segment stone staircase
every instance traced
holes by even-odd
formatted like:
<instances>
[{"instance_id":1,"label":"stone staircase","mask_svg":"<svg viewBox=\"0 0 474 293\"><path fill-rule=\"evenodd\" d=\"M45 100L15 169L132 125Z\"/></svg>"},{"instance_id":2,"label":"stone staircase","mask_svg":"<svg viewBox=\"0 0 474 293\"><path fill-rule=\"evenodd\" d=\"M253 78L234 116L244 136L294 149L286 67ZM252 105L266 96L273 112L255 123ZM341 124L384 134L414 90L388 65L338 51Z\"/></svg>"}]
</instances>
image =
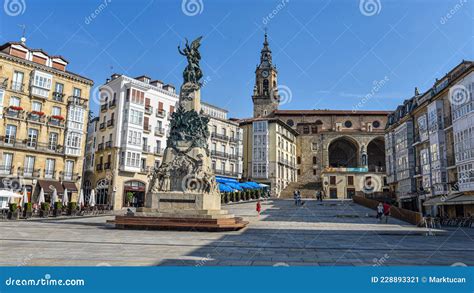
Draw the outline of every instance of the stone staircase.
<instances>
[{"instance_id":1,"label":"stone staircase","mask_svg":"<svg viewBox=\"0 0 474 293\"><path fill-rule=\"evenodd\" d=\"M295 190L299 190L301 193L301 197L304 198L315 198L316 189L317 190L323 189L322 188L322 184L319 182L291 182L285 189L281 191L280 196L279 198L286 199L290 198L293 199L293 194Z\"/></svg>"}]
</instances>

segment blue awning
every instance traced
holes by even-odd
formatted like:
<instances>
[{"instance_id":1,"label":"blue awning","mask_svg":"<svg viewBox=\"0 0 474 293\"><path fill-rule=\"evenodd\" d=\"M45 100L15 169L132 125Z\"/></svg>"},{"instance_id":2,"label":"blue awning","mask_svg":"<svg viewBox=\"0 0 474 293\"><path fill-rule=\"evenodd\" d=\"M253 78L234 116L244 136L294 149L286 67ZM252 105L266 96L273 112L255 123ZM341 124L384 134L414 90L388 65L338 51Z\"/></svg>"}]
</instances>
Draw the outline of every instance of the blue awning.
<instances>
[{"instance_id":1,"label":"blue awning","mask_svg":"<svg viewBox=\"0 0 474 293\"><path fill-rule=\"evenodd\" d=\"M245 189L255 189L253 186L248 184L248 182L243 182L238 184L240 185L240 186Z\"/></svg>"},{"instance_id":2,"label":"blue awning","mask_svg":"<svg viewBox=\"0 0 474 293\"><path fill-rule=\"evenodd\" d=\"M260 189L262 188L259 184L255 182L250 181L248 182L244 182L247 184L255 188L256 189Z\"/></svg>"},{"instance_id":3,"label":"blue awning","mask_svg":"<svg viewBox=\"0 0 474 293\"><path fill-rule=\"evenodd\" d=\"M233 192L234 190L230 187L225 184L221 183L218 184L219 188L219 191L222 192Z\"/></svg>"},{"instance_id":4,"label":"blue awning","mask_svg":"<svg viewBox=\"0 0 474 293\"><path fill-rule=\"evenodd\" d=\"M238 190L239 191L243 190L243 189L239 184L239 183L228 182L224 183L234 189Z\"/></svg>"},{"instance_id":5,"label":"blue awning","mask_svg":"<svg viewBox=\"0 0 474 293\"><path fill-rule=\"evenodd\" d=\"M228 182L234 183L238 183L238 180L234 178L225 177L219 176L215 176L216 180L216 182L221 183L230 183Z\"/></svg>"}]
</instances>

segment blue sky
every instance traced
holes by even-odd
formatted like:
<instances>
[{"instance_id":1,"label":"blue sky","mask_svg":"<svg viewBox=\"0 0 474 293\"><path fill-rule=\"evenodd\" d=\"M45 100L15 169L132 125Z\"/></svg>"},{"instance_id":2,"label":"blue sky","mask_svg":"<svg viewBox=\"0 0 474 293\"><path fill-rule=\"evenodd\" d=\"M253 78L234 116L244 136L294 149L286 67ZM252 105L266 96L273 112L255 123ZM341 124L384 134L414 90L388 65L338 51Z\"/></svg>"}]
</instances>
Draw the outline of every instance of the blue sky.
<instances>
[{"instance_id":1,"label":"blue sky","mask_svg":"<svg viewBox=\"0 0 474 293\"><path fill-rule=\"evenodd\" d=\"M363 109L392 110L406 98L410 98L416 85L423 91L431 86L436 77L440 77L464 59L473 60L474 0L443 1L439 0L328 0L322 1L298 0L260 1L240 0L186 0L182 1L124 0L4 0L4 2L18 1L22 8L18 16L10 16L19 12L4 8L0 12L0 42L17 41L21 36L21 23L26 25L27 45L33 48L43 48L47 53L64 55L70 62L69 70L91 78L100 86L114 71L134 77L144 74L179 87L182 81L181 74L185 65L183 57L178 54L177 45L183 43L184 37L194 38L202 34L202 66L207 83L202 91L203 100L228 109L231 117L249 117L252 112L251 96L254 83L254 74L263 40L263 28L267 27L274 61L279 71L279 84L284 86L285 102L281 109ZM371 93L372 97L366 102L360 103L363 97ZM91 108L97 112L97 104Z\"/></svg>"}]
</instances>

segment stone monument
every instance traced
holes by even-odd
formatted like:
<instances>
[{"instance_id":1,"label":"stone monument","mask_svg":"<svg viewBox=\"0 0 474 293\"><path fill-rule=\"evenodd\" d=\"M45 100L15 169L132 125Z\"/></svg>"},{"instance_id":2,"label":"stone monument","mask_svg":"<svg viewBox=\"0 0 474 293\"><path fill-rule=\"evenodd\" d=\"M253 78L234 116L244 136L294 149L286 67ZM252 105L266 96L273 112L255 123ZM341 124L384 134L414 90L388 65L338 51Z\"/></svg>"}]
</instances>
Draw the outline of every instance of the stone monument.
<instances>
[{"instance_id":1,"label":"stone monument","mask_svg":"<svg viewBox=\"0 0 474 293\"><path fill-rule=\"evenodd\" d=\"M135 216L117 216L115 223L117 228L131 228L135 227L152 228L187 228L195 230L237 230L245 227L247 223L221 209L221 199L211 164L208 145L209 132L208 127L209 118L201 114L200 92L202 73L199 64L201 57L199 51L201 36L189 44L188 39L183 50L178 46L179 53L187 58L187 65L183 73L183 83L180 89L179 102L177 109L172 115L169 135L162 163L151 175L144 208L138 208Z\"/></svg>"}]
</instances>

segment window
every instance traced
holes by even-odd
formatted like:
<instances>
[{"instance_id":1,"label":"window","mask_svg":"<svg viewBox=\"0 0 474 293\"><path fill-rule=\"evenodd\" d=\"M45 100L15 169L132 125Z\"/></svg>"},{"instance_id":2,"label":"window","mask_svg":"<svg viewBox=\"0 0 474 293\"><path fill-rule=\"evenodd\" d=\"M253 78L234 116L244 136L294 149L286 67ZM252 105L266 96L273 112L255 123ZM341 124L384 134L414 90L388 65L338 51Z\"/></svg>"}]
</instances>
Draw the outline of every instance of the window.
<instances>
[{"instance_id":1,"label":"window","mask_svg":"<svg viewBox=\"0 0 474 293\"><path fill-rule=\"evenodd\" d=\"M3 153L2 159L2 163L0 167L0 174L10 174L11 172L13 160L13 154L11 153Z\"/></svg>"},{"instance_id":2,"label":"window","mask_svg":"<svg viewBox=\"0 0 474 293\"><path fill-rule=\"evenodd\" d=\"M14 143L16 138L16 134L17 126L13 125L7 125L6 128L5 139L5 143L9 144L13 144Z\"/></svg>"},{"instance_id":3,"label":"window","mask_svg":"<svg viewBox=\"0 0 474 293\"><path fill-rule=\"evenodd\" d=\"M313 142L312 145L312 149L313 151L317 151L318 147L318 143L317 142Z\"/></svg>"},{"instance_id":4,"label":"window","mask_svg":"<svg viewBox=\"0 0 474 293\"><path fill-rule=\"evenodd\" d=\"M129 123L137 125L142 126L143 122L143 112L137 110L131 109L130 110L130 116Z\"/></svg>"},{"instance_id":5,"label":"window","mask_svg":"<svg viewBox=\"0 0 474 293\"><path fill-rule=\"evenodd\" d=\"M19 107L20 105L20 98L12 96L11 98L10 96L10 101L9 106L14 106Z\"/></svg>"},{"instance_id":6,"label":"window","mask_svg":"<svg viewBox=\"0 0 474 293\"><path fill-rule=\"evenodd\" d=\"M221 170L224 171L225 171L225 162L221 162Z\"/></svg>"},{"instance_id":7,"label":"window","mask_svg":"<svg viewBox=\"0 0 474 293\"><path fill-rule=\"evenodd\" d=\"M81 133L69 132L67 133L66 142L66 154L73 155L79 155L80 153L81 143L82 137Z\"/></svg>"},{"instance_id":8,"label":"window","mask_svg":"<svg viewBox=\"0 0 474 293\"><path fill-rule=\"evenodd\" d=\"M70 106L68 110L68 115L67 119L68 123L68 128L73 129L75 129L79 131L82 131L85 115L85 110L81 107L74 106Z\"/></svg>"},{"instance_id":9,"label":"window","mask_svg":"<svg viewBox=\"0 0 474 293\"><path fill-rule=\"evenodd\" d=\"M74 167L74 161L68 160L65 162L64 179L67 180L72 180L73 173Z\"/></svg>"},{"instance_id":10,"label":"window","mask_svg":"<svg viewBox=\"0 0 474 293\"><path fill-rule=\"evenodd\" d=\"M22 91L23 87L24 72L15 71L13 76L12 85L12 89L16 91Z\"/></svg>"},{"instance_id":11,"label":"window","mask_svg":"<svg viewBox=\"0 0 474 293\"><path fill-rule=\"evenodd\" d=\"M42 112L41 111L42 107L42 103L35 101L33 101L32 104L32 111Z\"/></svg>"},{"instance_id":12,"label":"window","mask_svg":"<svg viewBox=\"0 0 474 293\"><path fill-rule=\"evenodd\" d=\"M344 122L344 127L347 128L351 128L352 126L352 122L349 120L348 120Z\"/></svg>"},{"instance_id":13,"label":"window","mask_svg":"<svg viewBox=\"0 0 474 293\"><path fill-rule=\"evenodd\" d=\"M380 122L378 121L374 121L372 124L373 127L375 128L379 128L380 126Z\"/></svg>"},{"instance_id":14,"label":"window","mask_svg":"<svg viewBox=\"0 0 474 293\"><path fill-rule=\"evenodd\" d=\"M27 156L25 157L24 166L24 175L27 175L32 176L33 172L34 172L35 158L36 157L31 156Z\"/></svg>"},{"instance_id":15,"label":"window","mask_svg":"<svg viewBox=\"0 0 474 293\"><path fill-rule=\"evenodd\" d=\"M303 133L305 134L309 134L310 133L309 126L304 126L303 129Z\"/></svg>"},{"instance_id":16,"label":"window","mask_svg":"<svg viewBox=\"0 0 474 293\"><path fill-rule=\"evenodd\" d=\"M292 126L294 126L294 121L290 119L288 120L287 121L287 125Z\"/></svg>"},{"instance_id":17,"label":"window","mask_svg":"<svg viewBox=\"0 0 474 293\"><path fill-rule=\"evenodd\" d=\"M4 90L0 89L0 118L4 117L3 116L3 108L4 94Z\"/></svg>"},{"instance_id":18,"label":"window","mask_svg":"<svg viewBox=\"0 0 474 293\"><path fill-rule=\"evenodd\" d=\"M313 169L313 175L317 175L317 173L316 169Z\"/></svg>"},{"instance_id":19,"label":"window","mask_svg":"<svg viewBox=\"0 0 474 293\"><path fill-rule=\"evenodd\" d=\"M52 82L52 75L45 73L37 71L35 71L34 74L32 84L32 94L46 98L48 97Z\"/></svg>"},{"instance_id":20,"label":"window","mask_svg":"<svg viewBox=\"0 0 474 293\"><path fill-rule=\"evenodd\" d=\"M301 158L299 155L297 158L297 164L301 164Z\"/></svg>"},{"instance_id":21,"label":"window","mask_svg":"<svg viewBox=\"0 0 474 293\"><path fill-rule=\"evenodd\" d=\"M56 83L55 86L55 92L57 93L61 93L61 95L64 91L64 84L60 83Z\"/></svg>"},{"instance_id":22,"label":"window","mask_svg":"<svg viewBox=\"0 0 474 293\"><path fill-rule=\"evenodd\" d=\"M27 146L35 148L37 144L38 134L38 130L36 129L31 128L29 129L28 130L28 135Z\"/></svg>"},{"instance_id":23,"label":"window","mask_svg":"<svg viewBox=\"0 0 474 293\"><path fill-rule=\"evenodd\" d=\"M354 184L354 176L348 176L347 181L348 181L348 185L353 186Z\"/></svg>"},{"instance_id":24,"label":"window","mask_svg":"<svg viewBox=\"0 0 474 293\"><path fill-rule=\"evenodd\" d=\"M317 160L316 156L313 156L312 161L313 161L313 165L317 164Z\"/></svg>"},{"instance_id":25,"label":"window","mask_svg":"<svg viewBox=\"0 0 474 293\"><path fill-rule=\"evenodd\" d=\"M336 183L336 176L330 176L330 185L335 185Z\"/></svg>"},{"instance_id":26,"label":"window","mask_svg":"<svg viewBox=\"0 0 474 293\"><path fill-rule=\"evenodd\" d=\"M60 116L61 114L61 108L56 106L53 106L52 109L52 116Z\"/></svg>"},{"instance_id":27,"label":"window","mask_svg":"<svg viewBox=\"0 0 474 293\"><path fill-rule=\"evenodd\" d=\"M126 161L126 163L125 164L130 167L134 167L139 168L140 166L140 155L139 153L131 152L127 152Z\"/></svg>"},{"instance_id":28,"label":"window","mask_svg":"<svg viewBox=\"0 0 474 293\"><path fill-rule=\"evenodd\" d=\"M58 133L52 132L49 135L48 148L51 150L56 150L58 141L58 137L59 137Z\"/></svg>"},{"instance_id":29,"label":"window","mask_svg":"<svg viewBox=\"0 0 474 293\"><path fill-rule=\"evenodd\" d=\"M53 159L48 159L50 158L46 159L45 168L45 178L53 178L54 176L55 164L55 160Z\"/></svg>"},{"instance_id":30,"label":"window","mask_svg":"<svg viewBox=\"0 0 474 293\"><path fill-rule=\"evenodd\" d=\"M133 89L131 91L131 102L135 104L143 105L144 103L144 92L139 90Z\"/></svg>"},{"instance_id":31,"label":"window","mask_svg":"<svg viewBox=\"0 0 474 293\"><path fill-rule=\"evenodd\" d=\"M81 89L77 88L73 88L73 96L76 97L81 97L82 91L81 93Z\"/></svg>"},{"instance_id":32,"label":"window","mask_svg":"<svg viewBox=\"0 0 474 293\"><path fill-rule=\"evenodd\" d=\"M317 126L316 125L312 125L311 128L311 132L312 134L316 134L317 132Z\"/></svg>"},{"instance_id":33,"label":"window","mask_svg":"<svg viewBox=\"0 0 474 293\"><path fill-rule=\"evenodd\" d=\"M141 136L141 132L132 130L129 130L128 134L128 138L127 142L130 144L136 145L139 146L142 140Z\"/></svg>"}]
</instances>

